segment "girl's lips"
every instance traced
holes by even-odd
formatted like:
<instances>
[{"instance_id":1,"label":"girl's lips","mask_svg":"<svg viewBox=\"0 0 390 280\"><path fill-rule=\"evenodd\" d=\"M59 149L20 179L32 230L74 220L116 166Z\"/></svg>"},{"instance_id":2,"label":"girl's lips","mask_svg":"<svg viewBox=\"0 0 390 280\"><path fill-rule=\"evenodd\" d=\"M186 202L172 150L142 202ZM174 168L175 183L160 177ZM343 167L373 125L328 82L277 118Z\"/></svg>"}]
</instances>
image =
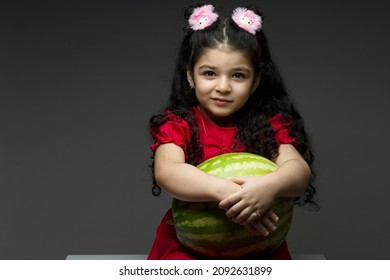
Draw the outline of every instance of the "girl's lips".
<instances>
[{"instance_id":1,"label":"girl's lips","mask_svg":"<svg viewBox=\"0 0 390 280\"><path fill-rule=\"evenodd\" d=\"M220 98L211 98L211 99L219 104L226 104L231 102L231 100Z\"/></svg>"}]
</instances>

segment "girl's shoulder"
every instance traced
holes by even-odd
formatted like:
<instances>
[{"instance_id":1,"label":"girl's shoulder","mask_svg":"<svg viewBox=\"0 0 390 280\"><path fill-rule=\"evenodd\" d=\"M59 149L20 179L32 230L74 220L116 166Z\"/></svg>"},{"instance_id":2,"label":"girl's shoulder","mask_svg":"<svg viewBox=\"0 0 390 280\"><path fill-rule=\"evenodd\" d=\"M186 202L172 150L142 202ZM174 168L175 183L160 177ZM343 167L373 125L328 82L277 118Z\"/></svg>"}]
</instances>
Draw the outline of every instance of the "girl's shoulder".
<instances>
[{"instance_id":1,"label":"girl's shoulder","mask_svg":"<svg viewBox=\"0 0 390 280\"><path fill-rule=\"evenodd\" d=\"M288 122L283 114L279 113L269 119L269 122L275 134L275 139L277 143L282 144L288 144L296 142L296 138L290 135L291 131L291 126L290 122Z\"/></svg>"},{"instance_id":2,"label":"girl's shoulder","mask_svg":"<svg viewBox=\"0 0 390 280\"><path fill-rule=\"evenodd\" d=\"M157 126L151 128L150 133L155 142L151 145L151 149L154 153L158 147L162 144L167 143L173 143L181 147L185 151L187 150L187 146L189 141L191 137L191 132L189 123L183 118L173 112L169 110L166 110L161 125Z\"/></svg>"}]
</instances>

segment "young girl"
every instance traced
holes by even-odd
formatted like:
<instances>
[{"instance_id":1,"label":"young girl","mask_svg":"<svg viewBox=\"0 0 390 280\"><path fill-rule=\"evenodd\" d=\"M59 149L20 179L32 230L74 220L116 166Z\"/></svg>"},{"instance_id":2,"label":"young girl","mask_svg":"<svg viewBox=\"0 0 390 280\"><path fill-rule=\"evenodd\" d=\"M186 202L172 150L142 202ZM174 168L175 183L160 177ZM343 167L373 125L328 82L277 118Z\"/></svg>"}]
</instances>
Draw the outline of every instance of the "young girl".
<instances>
[{"instance_id":1,"label":"young girl","mask_svg":"<svg viewBox=\"0 0 390 280\"><path fill-rule=\"evenodd\" d=\"M266 236L276 229L277 215L268 209L277 197L294 197L299 204L311 203L315 190L311 185L312 177L311 166L313 158L301 117L295 108L283 85L281 77L271 58L266 38L262 29L262 15L253 8L237 8L226 18L221 18L212 5L187 8L185 15L188 25L178 54L169 103L162 114L155 115L150 120L150 127L154 142L151 146L154 156L153 166L154 176L154 194L159 195L160 187L172 196L181 200L197 202L214 201L219 202L219 207L225 210L228 217L250 230L259 232ZM268 175L260 177L236 178L229 180L210 175L199 170L196 165L210 158L221 154L242 151L259 154L272 160L279 166L278 170ZM196 259L200 258L186 251L177 240L170 209L158 227L156 238L147 259ZM273 259L291 259L286 242L268 258Z\"/></svg>"}]
</instances>

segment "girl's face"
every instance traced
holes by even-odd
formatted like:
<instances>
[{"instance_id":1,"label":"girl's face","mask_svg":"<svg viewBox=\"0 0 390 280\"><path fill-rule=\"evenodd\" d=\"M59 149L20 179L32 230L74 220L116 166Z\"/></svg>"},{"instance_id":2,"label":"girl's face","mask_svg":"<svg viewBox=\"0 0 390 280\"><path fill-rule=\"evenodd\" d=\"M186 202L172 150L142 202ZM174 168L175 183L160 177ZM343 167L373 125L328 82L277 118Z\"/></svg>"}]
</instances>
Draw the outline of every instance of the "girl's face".
<instances>
[{"instance_id":1,"label":"girl's face","mask_svg":"<svg viewBox=\"0 0 390 280\"><path fill-rule=\"evenodd\" d=\"M235 51L224 48L219 48L213 49L209 48L205 48L200 54L194 66L193 70L187 72L187 78L190 85L194 87L197 98L202 112L209 120L218 125L223 126L233 126L233 114L243 107L247 101L250 95L254 92L260 81L260 76L255 76L254 69L252 64L247 54L242 51Z\"/></svg>"}]
</instances>

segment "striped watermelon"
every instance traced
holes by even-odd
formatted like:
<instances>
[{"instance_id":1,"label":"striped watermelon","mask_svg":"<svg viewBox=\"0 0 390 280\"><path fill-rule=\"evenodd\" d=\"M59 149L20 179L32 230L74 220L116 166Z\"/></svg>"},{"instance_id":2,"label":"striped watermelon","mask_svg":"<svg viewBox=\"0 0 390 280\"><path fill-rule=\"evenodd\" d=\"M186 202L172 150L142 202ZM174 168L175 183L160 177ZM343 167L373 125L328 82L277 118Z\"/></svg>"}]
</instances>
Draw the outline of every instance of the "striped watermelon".
<instances>
[{"instance_id":1,"label":"striped watermelon","mask_svg":"<svg viewBox=\"0 0 390 280\"><path fill-rule=\"evenodd\" d=\"M181 244L187 249L203 258L212 259L228 259L265 258L281 245L285 239L291 224L293 212L293 199L289 198L279 198L274 203L271 209L279 216L279 220L277 224L277 230L266 237L258 233L250 232L242 226L233 222L225 216L225 210L221 210L216 202L185 202L177 199L173 199L172 207L173 219L177 236ZM277 169L277 166L271 161L263 157L253 154L243 153L230 153L217 156L206 161L200 164L198 168L210 174L229 179L233 177L254 176L259 176L267 174Z\"/></svg>"}]
</instances>

